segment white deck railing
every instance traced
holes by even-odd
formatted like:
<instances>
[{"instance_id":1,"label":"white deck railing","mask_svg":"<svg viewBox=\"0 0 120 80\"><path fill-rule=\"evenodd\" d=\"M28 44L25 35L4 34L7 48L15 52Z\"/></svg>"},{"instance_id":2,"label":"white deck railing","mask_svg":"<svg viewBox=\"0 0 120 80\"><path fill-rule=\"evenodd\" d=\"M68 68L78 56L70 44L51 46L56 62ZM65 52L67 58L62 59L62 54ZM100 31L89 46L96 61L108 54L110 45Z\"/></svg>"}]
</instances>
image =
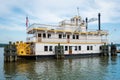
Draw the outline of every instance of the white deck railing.
<instances>
[{"instance_id":1,"label":"white deck railing","mask_svg":"<svg viewBox=\"0 0 120 80\"><path fill-rule=\"evenodd\" d=\"M31 25L27 28L27 31L30 31L34 29L42 28L48 30L64 30L74 32L77 28L78 30L79 26L77 27L78 26L74 27L76 26L71 26L61 27L58 25L53 25L39 24L35 23ZM108 33L108 31L106 30L102 30L100 31L92 29L90 29L85 32L95 33L99 33L97 32L102 33Z\"/></svg>"},{"instance_id":2,"label":"white deck railing","mask_svg":"<svg viewBox=\"0 0 120 80\"><path fill-rule=\"evenodd\" d=\"M108 40L106 39L65 39L51 38L42 38L38 39L40 38L30 37L30 38L26 40L29 42L38 42L51 43L69 43L67 42L72 43L95 43L108 42Z\"/></svg>"}]
</instances>

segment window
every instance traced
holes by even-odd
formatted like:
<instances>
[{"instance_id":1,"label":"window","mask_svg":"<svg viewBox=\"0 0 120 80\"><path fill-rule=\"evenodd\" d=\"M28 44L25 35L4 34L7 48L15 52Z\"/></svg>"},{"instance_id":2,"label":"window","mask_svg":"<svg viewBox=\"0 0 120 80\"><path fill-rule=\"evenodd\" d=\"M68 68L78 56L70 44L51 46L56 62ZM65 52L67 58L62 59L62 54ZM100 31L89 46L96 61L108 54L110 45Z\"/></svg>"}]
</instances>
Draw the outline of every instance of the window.
<instances>
[{"instance_id":1,"label":"window","mask_svg":"<svg viewBox=\"0 0 120 80\"><path fill-rule=\"evenodd\" d=\"M93 46L87 46L87 50L93 50Z\"/></svg>"},{"instance_id":2,"label":"window","mask_svg":"<svg viewBox=\"0 0 120 80\"><path fill-rule=\"evenodd\" d=\"M49 51L52 51L52 46L49 46Z\"/></svg>"},{"instance_id":3,"label":"window","mask_svg":"<svg viewBox=\"0 0 120 80\"><path fill-rule=\"evenodd\" d=\"M38 37L41 37L41 34L38 34Z\"/></svg>"},{"instance_id":4,"label":"window","mask_svg":"<svg viewBox=\"0 0 120 80\"><path fill-rule=\"evenodd\" d=\"M68 46L65 46L65 51L69 50L68 49Z\"/></svg>"},{"instance_id":5,"label":"window","mask_svg":"<svg viewBox=\"0 0 120 80\"><path fill-rule=\"evenodd\" d=\"M89 46L87 46L87 50L89 50Z\"/></svg>"},{"instance_id":6,"label":"window","mask_svg":"<svg viewBox=\"0 0 120 80\"><path fill-rule=\"evenodd\" d=\"M71 19L71 22L74 22L74 19Z\"/></svg>"},{"instance_id":7,"label":"window","mask_svg":"<svg viewBox=\"0 0 120 80\"><path fill-rule=\"evenodd\" d=\"M76 17L76 22L78 22L78 19Z\"/></svg>"},{"instance_id":8,"label":"window","mask_svg":"<svg viewBox=\"0 0 120 80\"><path fill-rule=\"evenodd\" d=\"M75 51L77 51L77 46L75 46Z\"/></svg>"},{"instance_id":9,"label":"window","mask_svg":"<svg viewBox=\"0 0 120 80\"><path fill-rule=\"evenodd\" d=\"M79 35L76 35L76 39L79 39Z\"/></svg>"},{"instance_id":10,"label":"window","mask_svg":"<svg viewBox=\"0 0 120 80\"><path fill-rule=\"evenodd\" d=\"M46 38L46 34L44 32L43 34L43 38Z\"/></svg>"},{"instance_id":11,"label":"window","mask_svg":"<svg viewBox=\"0 0 120 80\"><path fill-rule=\"evenodd\" d=\"M48 38L52 37L51 36L51 34L48 34Z\"/></svg>"},{"instance_id":12,"label":"window","mask_svg":"<svg viewBox=\"0 0 120 80\"><path fill-rule=\"evenodd\" d=\"M77 46L79 47L79 50L81 50L81 46Z\"/></svg>"},{"instance_id":13,"label":"window","mask_svg":"<svg viewBox=\"0 0 120 80\"><path fill-rule=\"evenodd\" d=\"M62 34L59 34L59 38L61 39L62 38Z\"/></svg>"},{"instance_id":14,"label":"window","mask_svg":"<svg viewBox=\"0 0 120 80\"><path fill-rule=\"evenodd\" d=\"M67 35L67 39L70 39L70 35Z\"/></svg>"},{"instance_id":15,"label":"window","mask_svg":"<svg viewBox=\"0 0 120 80\"><path fill-rule=\"evenodd\" d=\"M66 34L63 34L63 38L66 38Z\"/></svg>"},{"instance_id":16,"label":"window","mask_svg":"<svg viewBox=\"0 0 120 80\"><path fill-rule=\"evenodd\" d=\"M69 46L69 50L72 50L72 46Z\"/></svg>"},{"instance_id":17,"label":"window","mask_svg":"<svg viewBox=\"0 0 120 80\"><path fill-rule=\"evenodd\" d=\"M75 35L73 35L73 39L75 39Z\"/></svg>"},{"instance_id":18,"label":"window","mask_svg":"<svg viewBox=\"0 0 120 80\"><path fill-rule=\"evenodd\" d=\"M48 51L48 46L44 46L44 51Z\"/></svg>"},{"instance_id":19,"label":"window","mask_svg":"<svg viewBox=\"0 0 120 80\"><path fill-rule=\"evenodd\" d=\"M93 46L90 46L90 50L93 50Z\"/></svg>"},{"instance_id":20,"label":"window","mask_svg":"<svg viewBox=\"0 0 120 80\"><path fill-rule=\"evenodd\" d=\"M102 50L102 47L100 45L99 49Z\"/></svg>"}]
</instances>

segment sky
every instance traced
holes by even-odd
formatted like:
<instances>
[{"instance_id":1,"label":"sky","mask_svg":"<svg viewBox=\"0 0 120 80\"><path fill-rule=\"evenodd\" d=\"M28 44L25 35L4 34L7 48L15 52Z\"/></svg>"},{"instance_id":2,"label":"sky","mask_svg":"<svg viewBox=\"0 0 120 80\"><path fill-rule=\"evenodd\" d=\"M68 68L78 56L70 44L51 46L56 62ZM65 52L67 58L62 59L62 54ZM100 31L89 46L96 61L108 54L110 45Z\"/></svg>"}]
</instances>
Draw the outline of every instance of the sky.
<instances>
[{"instance_id":1,"label":"sky","mask_svg":"<svg viewBox=\"0 0 120 80\"><path fill-rule=\"evenodd\" d=\"M107 30L109 33L108 37L109 41L109 43L113 42L116 43L120 43L120 5L119 7L120 0L0 0L0 39L0 43L7 43L10 41L14 41L12 42L19 41L26 41L26 20L26 16L28 16L29 22L30 25L34 23L45 24L57 24L61 21L67 19L69 19L78 14L77 9L79 6L79 14L84 20L87 16L88 18L89 19L95 17L97 17L98 13L101 13L101 29L103 30ZM88 24L88 29L98 29L97 22L98 21L91 23Z\"/></svg>"}]
</instances>

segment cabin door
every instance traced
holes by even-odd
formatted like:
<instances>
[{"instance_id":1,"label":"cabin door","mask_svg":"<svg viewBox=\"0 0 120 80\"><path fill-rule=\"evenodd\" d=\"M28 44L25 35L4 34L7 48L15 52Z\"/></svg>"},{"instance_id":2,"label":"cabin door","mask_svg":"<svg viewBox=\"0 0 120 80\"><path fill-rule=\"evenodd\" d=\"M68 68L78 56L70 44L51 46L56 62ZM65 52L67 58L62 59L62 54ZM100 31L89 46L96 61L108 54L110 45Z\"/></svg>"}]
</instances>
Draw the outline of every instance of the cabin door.
<instances>
[{"instance_id":1,"label":"cabin door","mask_svg":"<svg viewBox=\"0 0 120 80\"><path fill-rule=\"evenodd\" d=\"M41 42L41 34L38 34L38 42Z\"/></svg>"},{"instance_id":2,"label":"cabin door","mask_svg":"<svg viewBox=\"0 0 120 80\"><path fill-rule=\"evenodd\" d=\"M69 46L69 54L72 54L72 46Z\"/></svg>"},{"instance_id":3,"label":"cabin door","mask_svg":"<svg viewBox=\"0 0 120 80\"><path fill-rule=\"evenodd\" d=\"M67 35L67 41L69 44L70 40L70 35Z\"/></svg>"}]
</instances>

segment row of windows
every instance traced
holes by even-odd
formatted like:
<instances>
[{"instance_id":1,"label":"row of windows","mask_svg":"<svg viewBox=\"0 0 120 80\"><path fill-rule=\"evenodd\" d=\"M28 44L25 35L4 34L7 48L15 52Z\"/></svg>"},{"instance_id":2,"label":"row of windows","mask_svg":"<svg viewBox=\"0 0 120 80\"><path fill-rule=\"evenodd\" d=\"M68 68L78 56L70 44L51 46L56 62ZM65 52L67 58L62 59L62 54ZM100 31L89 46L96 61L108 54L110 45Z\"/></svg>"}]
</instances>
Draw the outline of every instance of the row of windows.
<instances>
[{"instance_id":1,"label":"row of windows","mask_svg":"<svg viewBox=\"0 0 120 80\"><path fill-rule=\"evenodd\" d=\"M49 48L48 48L48 46L44 46L44 51L53 51L53 48L52 48L53 46L49 46ZM49 50L48 49L49 49Z\"/></svg>"},{"instance_id":2,"label":"row of windows","mask_svg":"<svg viewBox=\"0 0 120 80\"><path fill-rule=\"evenodd\" d=\"M81 19L77 19L76 17L76 19L72 18L71 21L72 22L78 21L81 22Z\"/></svg>"},{"instance_id":3,"label":"row of windows","mask_svg":"<svg viewBox=\"0 0 120 80\"><path fill-rule=\"evenodd\" d=\"M38 37L49 38L51 37L51 34L50 33L46 34L47 33L40 34L39 32ZM58 34L58 38L60 39L65 38L69 39L70 37L70 35L62 34ZM75 34L77 35L72 35L72 39L79 39L79 35Z\"/></svg>"},{"instance_id":4,"label":"row of windows","mask_svg":"<svg viewBox=\"0 0 120 80\"><path fill-rule=\"evenodd\" d=\"M44 33L42 34L43 38L50 38L51 36L51 34L47 33L49 34ZM38 37L41 37L41 34L39 32Z\"/></svg>"},{"instance_id":5,"label":"row of windows","mask_svg":"<svg viewBox=\"0 0 120 80\"><path fill-rule=\"evenodd\" d=\"M64 49L65 51L72 50L73 47L75 51L80 51L81 50L81 46L64 46ZM44 46L44 51L53 51L53 46ZM93 50L93 46L87 46L87 50Z\"/></svg>"},{"instance_id":6,"label":"row of windows","mask_svg":"<svg viewBox=\"0 0 120 80\"><path fill-rule=\"evenodd\" d=\"M71 46L65 46L65 51L68 51L68 47L70 51L71 50L72 50L73 47ZM75 51L80 50L81 50L81 46L74 46L75 48L74 49Z\"/></svg>"},{"instance_id":7,"label":"row of windows","mask_svg":"<svg viewBox=\"0 0 120 80\"><path fill-rule=\"evenodd\" d=\"M87 50L93 50L93 46L87 46Z\"/></svg>"},{"instance_id":8,"label":"row of windows","mask_svg":"<svg viewBox=\"0 0 120 80\"><path fill-rule=\"evenodd\" d=\"M73 39L79 39L79 35L73 35Z\"/></svg>"},{"instance_id":9,"label":"row of windows","mask_svg":"<svg viewBox=\"0 0 120 80\"><path fill-rule=\"evenodd\" d=\"M66 38L66 34L59 34L58 37L59 39ZM79 39L79 35L72 35L72 39ZM67 35L67 38L70 38L70 35Z\"/></svg>"},{"instance_id":10,"label":"row of windows","mask_svg":"<svg viewBox=\"0 0 120 80\"><path fill-rule=\"evenodd\" d=\"M70 39L70 35L62 34L58 34L58 38L61 39L67 39L65 38ZM40 34L39 32L38 37L49 38L51 37L51 34L50 33L46 34L47 33ZM73 36L72 34L72 39L79 39L79 35L78 34L74 34Z\"/></svg>"}]
</instances>

